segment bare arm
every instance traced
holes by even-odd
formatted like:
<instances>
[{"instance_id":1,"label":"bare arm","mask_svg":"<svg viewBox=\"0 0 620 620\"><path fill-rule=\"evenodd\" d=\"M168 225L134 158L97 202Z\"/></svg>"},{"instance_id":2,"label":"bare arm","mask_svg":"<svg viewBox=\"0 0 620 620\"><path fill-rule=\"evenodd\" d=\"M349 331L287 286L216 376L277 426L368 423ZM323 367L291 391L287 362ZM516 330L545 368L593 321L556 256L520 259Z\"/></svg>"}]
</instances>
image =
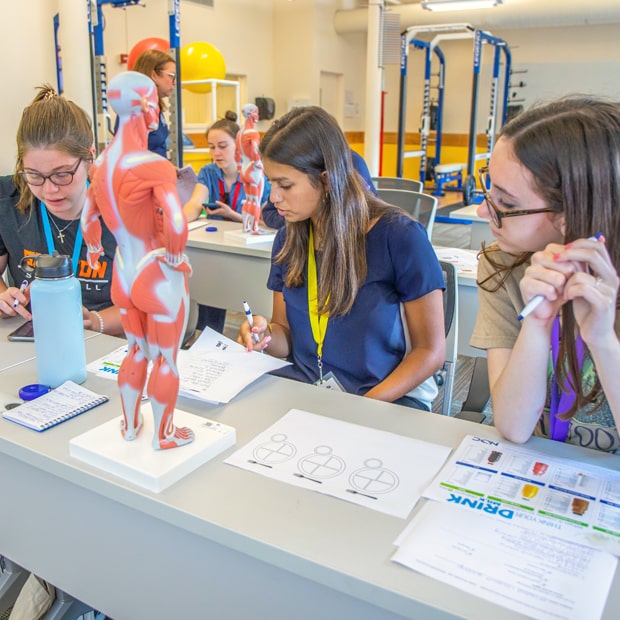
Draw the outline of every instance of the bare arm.
<instances>
[{"instance_id":1,"label":"bare arm","mask_svg":"<svg viewBox=\"0 0 620 620\"><path fill-rule=\"evenodd\" d=\"M187 203L182 207L188 222L198 219L202 212L203 207L201 206L209 199L208 188L204 185L196 182L192 195Z\"/></svg>"},{"instance_id":2,"label":"bare arm","mask_svg":"<svg viewBox=\"0 0 620 620\"><path fill-rule=\"evenodd\" d=\"M124 337L125 333L121 321L120 309L115 306L112 306L96 312L83 307L84 329L90 330L101 333L101 320L103 322L103 333L114 336ZM98 315L102 317L100 321Z\"/></svg>"},{"instance_id":3,"label":"bare arm","mask_svg":"<svg viewBox=\"0 0 620 620\"><path fill-rule=\"evenodd\" d=\"M436 290L416 300L404 303L406 322L406 328L409 333L412 349L403 359L399 365L382 381L366 393L366 397L391 402L399 398L420 384L437 371L442 365L445 359L445 332L443 314L443 302L441 290Z\"/></svg>"}]
</instances>

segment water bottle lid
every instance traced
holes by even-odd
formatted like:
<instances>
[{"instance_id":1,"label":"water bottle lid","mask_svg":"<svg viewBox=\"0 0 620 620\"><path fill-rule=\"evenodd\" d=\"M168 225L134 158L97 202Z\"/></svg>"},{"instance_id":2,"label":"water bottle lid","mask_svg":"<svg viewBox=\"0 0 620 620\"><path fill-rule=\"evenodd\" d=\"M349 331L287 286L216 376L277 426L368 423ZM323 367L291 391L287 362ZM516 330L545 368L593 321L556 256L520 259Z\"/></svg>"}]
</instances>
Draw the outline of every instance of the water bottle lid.
<instances>
[{"instance_id":1,"label":"water bottle lid","mask_svg":"<svg viewBox=\"0 0 620 620\"><path fill-rule=\"evenodd\" d=\"M27 401L33 400L51 391L51 387L47 385L37 384L31 384L23 386L19 390L19 395L22 400Z\"/></svg>"},{"instance_id":2,"label":"water bottle lid","mask_svg":"<svg viewBox=\"0 0 620 620\"><path fill-rule=\"evenodd\" d=\"M54 279L70 277L73 274L70 256L64 255L49 255L43 254L37 256L34 273L35 278L42 279Z\"/></svg>"}]
</instances>

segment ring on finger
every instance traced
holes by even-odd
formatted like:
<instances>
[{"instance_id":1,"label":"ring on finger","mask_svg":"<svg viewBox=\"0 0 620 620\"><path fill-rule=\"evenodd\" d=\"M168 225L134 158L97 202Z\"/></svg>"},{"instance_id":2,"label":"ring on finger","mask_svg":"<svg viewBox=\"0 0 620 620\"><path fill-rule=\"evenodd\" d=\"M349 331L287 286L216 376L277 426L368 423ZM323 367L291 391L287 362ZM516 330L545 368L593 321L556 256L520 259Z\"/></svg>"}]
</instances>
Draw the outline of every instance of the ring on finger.
<instances>
[{"instance_id":1,"label":"ring on finger","mask_svg":"<svg viewBox=\"0 0 620 620\"><path fill-rule=\"evenodd\" d=\"M599 288L601 284L603 281L603 280L600 276L596 278L595 284L595 288Z\"/></svg>"}]
</instances>

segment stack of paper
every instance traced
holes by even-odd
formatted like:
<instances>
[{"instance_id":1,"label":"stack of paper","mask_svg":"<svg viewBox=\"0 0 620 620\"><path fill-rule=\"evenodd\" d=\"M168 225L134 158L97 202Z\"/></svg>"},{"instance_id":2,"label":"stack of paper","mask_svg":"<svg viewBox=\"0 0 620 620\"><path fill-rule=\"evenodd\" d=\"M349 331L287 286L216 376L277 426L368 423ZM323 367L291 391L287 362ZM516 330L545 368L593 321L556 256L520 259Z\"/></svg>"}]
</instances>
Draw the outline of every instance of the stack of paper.
<instances>
[{"instance_id":1,"label":"stack of paper","mask_svg":"<svg viewBox=\"0 0 620 620\"><path fill-rule=\"evenodd\" d=\"M180 378L180 395L216 403L227 403L243 389L265 373L290 363L268 355L255 352L249 352L240 344L207 327L189 350L180 350L177 359ZM127 352L127 346L125 345L90 363L87 367L89 371L101 376L116 380L120 366Z\"/></svg>"}]
</instances>

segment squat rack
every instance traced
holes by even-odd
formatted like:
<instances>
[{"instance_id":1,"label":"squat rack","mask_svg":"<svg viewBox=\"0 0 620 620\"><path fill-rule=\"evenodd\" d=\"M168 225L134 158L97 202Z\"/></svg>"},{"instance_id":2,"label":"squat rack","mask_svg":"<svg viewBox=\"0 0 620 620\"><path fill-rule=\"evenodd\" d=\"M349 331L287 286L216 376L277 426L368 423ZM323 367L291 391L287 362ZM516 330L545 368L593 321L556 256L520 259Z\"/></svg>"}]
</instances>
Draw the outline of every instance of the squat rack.
<instances>
[{"instance_id":1,"label":"squat rack","mask_svg":"<svg viewBox=\"0 0 620 620\"><path fill-rule=\"evenodd\" d=\"M104 137L99 135L99 129L97 119L101 119L110 134L112 125L108 106L107 87L107 72L103 38L104 22L102 6L109 3L115 8L124 8L138 4L143 0L86 0L90 45L92 94L93 104L93 126L96 148L99 153L109 141ZM170 117L170 133L172 160L177 167L181 167L183 159L182 130L182 118L179 112L181 100L181 80L179 79L171 96ZM177 75L181 74L180 61L180 0L169 0L168 5L170 52L172 61L176 64Z\"/></svg>"},{"instance_id":2,"label":"squat rack","mask_svg":"<svg viewBox=\"0 0 620 620\"><path fill-rule=\"evenodd\" d=\"M425 157L429 118L428 114L430 99L430 73L427 66L425 73L424 102L421 136L423 155L418 150L405 155L404 145L406 129L407 62L410 46L421 47L414 36L421 33L437 33L428 45L428 53L430 57L441 40L474 38L474 60L468 150L467 175L463 192L465 205L471 203L476 185L474 173L476 160L489 158L495 139L501 59L501 53L505 56L505 78L501 122L500 127L505 122L509 92L509 78L511 70L511 55L507 42L481 30L475 30L470 24L447 24L423 27L410 27L401 34L401 66L397 158L396 176L403 177L403 157L421 155L420 181L424 182L427 174ZM479 93L479 83L483 44L493 45L495 49L491 87L490 107L487 128L487 149L485 153L476 154L477 113ZM438 107L438 149L430 167L435 168L440 164L441 132L440 116ZM445 67L440 69L440 81L442 81ZM443 90L445 85L442 84L442 101L441 112L443 112Z\"/></svg>"}]
</instances>

